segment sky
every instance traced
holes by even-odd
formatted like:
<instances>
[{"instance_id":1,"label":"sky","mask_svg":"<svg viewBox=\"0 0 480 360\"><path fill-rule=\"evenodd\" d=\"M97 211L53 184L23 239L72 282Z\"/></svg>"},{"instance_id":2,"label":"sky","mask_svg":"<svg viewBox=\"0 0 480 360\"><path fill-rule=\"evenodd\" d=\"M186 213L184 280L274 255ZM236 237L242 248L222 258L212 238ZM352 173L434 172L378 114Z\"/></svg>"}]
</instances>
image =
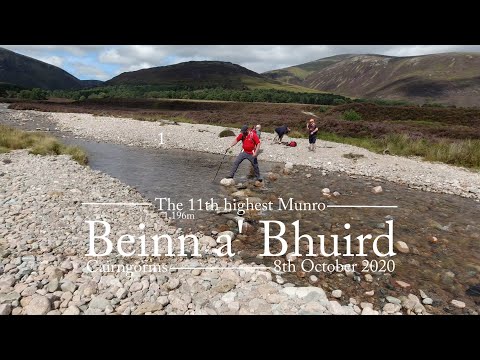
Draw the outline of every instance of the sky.
<instances>
[{"instance_id":1,"label":"sky","mask_svg":"<svg viewBox=\"0 0 480 360\"><path fill-rule=\"evenodd\" d=\"M300 64L325 57L342 54L377 54L395 56L410 56L448 52L480 52L480 45L0 45L5 48L30 57L58 66L82 80L92 79L101 80L107 80L123 72L158 66L164 66L192 60L196 61L207 60L228 61L242 66L259 73L272 70Z\"/></svg>"}]
</instances>

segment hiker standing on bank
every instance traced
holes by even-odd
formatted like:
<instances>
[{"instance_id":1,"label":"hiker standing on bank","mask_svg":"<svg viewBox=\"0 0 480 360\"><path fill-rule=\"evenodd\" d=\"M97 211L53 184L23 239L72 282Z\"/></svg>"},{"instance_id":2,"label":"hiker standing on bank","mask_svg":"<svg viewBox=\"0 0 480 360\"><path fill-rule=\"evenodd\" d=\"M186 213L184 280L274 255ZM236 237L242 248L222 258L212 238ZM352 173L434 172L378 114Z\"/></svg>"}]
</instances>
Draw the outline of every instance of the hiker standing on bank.
<instances>
[{"instance_id":1,"label":"hiker standing on bank","mask_svg":"<svg viewBox=\"0 0 480 360\"><path fill-rule=\"evenodd\" d=\"M261 125L259 124L258 123L255 127L255 132L256 132L259 139L261 138Z\"/></svg>"},{"instance_id":2,"label":"hiker standing on bank","mask_svg":"<svg viewBox=\"0 0 480 360\"><path fill-rule=\"evenodd\" d=\"M312 117L307 124L307 128L309 137L309 151L315 151L318 128L316 124L314 119Z\"/></svg>"},{"instance_id":3,"label":"hiker standing on bank","mask_svg":"<svg viewBox=\"0 0 480 360\"><path fill-rule=\"evenodd\" d=\"M227 178L233 178L240 164L246 159L251 163L254 169L256 180L262 181L259 170L257 156L259 152L260 146L260 140L257 134L253 129L249 130L247 125L243 125L241 129L241 133L237 136L230 147L225 151L227 151L234 146L240 141L242 141L242 151L235 160L230 174Z\"/></svg>"}]
</instances>

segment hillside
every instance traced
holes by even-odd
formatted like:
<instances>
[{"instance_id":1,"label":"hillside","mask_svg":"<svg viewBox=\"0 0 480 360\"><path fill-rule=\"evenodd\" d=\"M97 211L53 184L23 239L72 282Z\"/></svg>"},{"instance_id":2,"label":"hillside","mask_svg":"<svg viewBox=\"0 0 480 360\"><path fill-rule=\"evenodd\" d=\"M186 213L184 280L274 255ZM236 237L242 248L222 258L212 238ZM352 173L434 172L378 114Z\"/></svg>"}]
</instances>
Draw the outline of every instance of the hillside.
<instances>
[{"instance_id":1,"label":"hillside","mask_svg":"<svg viewBox=\"0 0 480 360\"><path fill-rule=\"evenodd\" d=\"M92 88L101 86L105 83L103 81L99 80L80 80L82 85L82 87L87 88Z\"/></svg>"},{"instance_id":2,"label":"hillside","mask_svg":"<svg viewBox=\"0 0 480 360\"><path fill-rule=\"evenodd\" d=\"M305 88L292 84L287 84L264 76L238 65L229 62L211 61L190 61L167 66L157 67L128 72L123 73L106 82L105 85L153 85L169 87L175 87L182 86L198 89L208 87L222 87L232 89L274 89L301 92L317 92L311 89Z\"/></svg>"},{"instance_id":3,"label":"hillside","mask_svg":"<svg viewBox=\"0 0 480 360\"><path fill-rule=\"evenodd\" d=\"M445 53L410 57L397 57L378 55L355 55L349 54L330 57L291 67L272 71L263 74L273 79L311 88L353 97L405 100L418 103L432 102L449 104L461 106L480 106L480 53Z\"/></svg>"},{"instance_id":4,"label":"hillside","mask_svg":"<svg viewBox=\"0 0 480 360\"><path fill-rule=\"evenodd\" d=\"M27 88L38 88L51 90L58 89L74 89L83 87L82 82L71 74L53 65L22 55L16 53L0 47L0 83L5 83Z\"/></svg>"}]
</instances>

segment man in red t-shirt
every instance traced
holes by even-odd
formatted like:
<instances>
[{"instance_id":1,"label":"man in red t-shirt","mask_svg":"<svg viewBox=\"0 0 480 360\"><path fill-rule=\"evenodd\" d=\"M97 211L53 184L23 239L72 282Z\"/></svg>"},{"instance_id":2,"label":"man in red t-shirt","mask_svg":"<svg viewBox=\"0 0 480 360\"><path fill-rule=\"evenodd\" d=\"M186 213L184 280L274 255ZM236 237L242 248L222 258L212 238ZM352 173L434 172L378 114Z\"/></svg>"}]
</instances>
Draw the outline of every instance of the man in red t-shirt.
<instances>
[{"instance_id":1,"label":"man in red t-shirt","mask_svg":"<svg viewBox=\"0 0 480 360\"><path fill-rule=\"evenodd\" d=\"M262 181L259 170L257 156L259 152L260 146L260 140L257 135L255 131L249 130L247 125L243 125L241 129L241 133L236 137L232 144L227 150L234 146L240 141L242 141L242 152L239 154L234 162L232 169L228 178L233 178L239 166L245 159L249 160L252 164L255 172L256 179Z\"/></svg>"}]
</instances>

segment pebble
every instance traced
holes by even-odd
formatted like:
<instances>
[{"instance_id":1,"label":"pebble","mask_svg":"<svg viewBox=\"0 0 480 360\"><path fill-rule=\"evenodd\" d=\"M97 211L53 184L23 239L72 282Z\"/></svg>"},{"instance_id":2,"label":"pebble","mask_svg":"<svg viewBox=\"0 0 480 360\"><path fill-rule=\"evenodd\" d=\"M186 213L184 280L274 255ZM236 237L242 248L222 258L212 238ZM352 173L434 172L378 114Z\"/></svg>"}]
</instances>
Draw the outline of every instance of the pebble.
<instances>
[{"instance_id":1,"label":"pebble","mask_svg":"<svg viewBox=\"0 0 480 360\"><path fill-rule=\"evenodd\" d=\"M50 302L46 297L39 295L33 295L32 298L28 304L25 309L26 314L29 315L45 315L51 310L51 306Z\"/></svg>"},{"instance_id":2,"label":"pebble","mask_svg":"<svg viewBox=\"0 0 480 360\"><path fill-rule=\"evenodd\" d=\"M396 284L403 288L406 288L411 286L411 285L403 281L398 280L397 279Z\"/></svg>"},{"instance_id":3,"label":"pebble","mask_svg":"<svg viewBox=\"0 0 480 360\"><path fill-rule=\"evenodd\" d=\"M340 290L336 290L332 291L332 296L335 298L341 298L342 294L342 291Z\"/></svg>"},{"instance_id":4,"label":"pebble","mask_svg":"<svg viewBox=\"0 0 480 360\"><path fill-rule=\"evenodd\" d=\"M403 254L409 253L409 248L407 244L405 242L401 241L396 241L394 245L394 248L401 253L405 253Z\"/></svg>"},{"instance_id":5,"label":"pebble","mask_svg":"<svg viewBox=\"0 0 480 360\"><path fill-rule=\"evenodd\" d=\"M465 308L466 304L464 302L457 300L453 300L452 299L451 304L458 308Z\"/></svg>"},{"instance_id":6,"label":"pebble","mask_svg":"<svg viewBox=\"0 0 480 360\"><path fill-rule=\"evenodd\" d=\"M396 304L400 305L402 303L401 300L395 297L390 296L386 296L386 300L390 303Z\"/></svg>"},{"instance_id":7,"label":"pebble","mask_svg":"<svg viewBox=\"0 0 480 360\"><path fill-rule=\"evenodd\" d=\"M12 311L12 308L10 304L0 304L0 315L10 315Z\"/></svg>"},{"instance_id":8,"label":"pebble","mask_svg":"<svg viewBox=\"0 0 480 360\"><path fill-rule=\"evenodd\" d=\"M433 300L430 298L427 297L423 299L422 302L422 303L426 305L430 305L433 304Z\"/></svg>"},{"instance_id":9,"label":"pebble","mask_svg":"<svg viewBox=\"0 0 480 360\"><path fill-rule=\"evenodd\" d=\"M172 278L167 282L166 286L168 290L174 290L180 286L180 282L178 278Z\"/></svg>"}]
</instances>

